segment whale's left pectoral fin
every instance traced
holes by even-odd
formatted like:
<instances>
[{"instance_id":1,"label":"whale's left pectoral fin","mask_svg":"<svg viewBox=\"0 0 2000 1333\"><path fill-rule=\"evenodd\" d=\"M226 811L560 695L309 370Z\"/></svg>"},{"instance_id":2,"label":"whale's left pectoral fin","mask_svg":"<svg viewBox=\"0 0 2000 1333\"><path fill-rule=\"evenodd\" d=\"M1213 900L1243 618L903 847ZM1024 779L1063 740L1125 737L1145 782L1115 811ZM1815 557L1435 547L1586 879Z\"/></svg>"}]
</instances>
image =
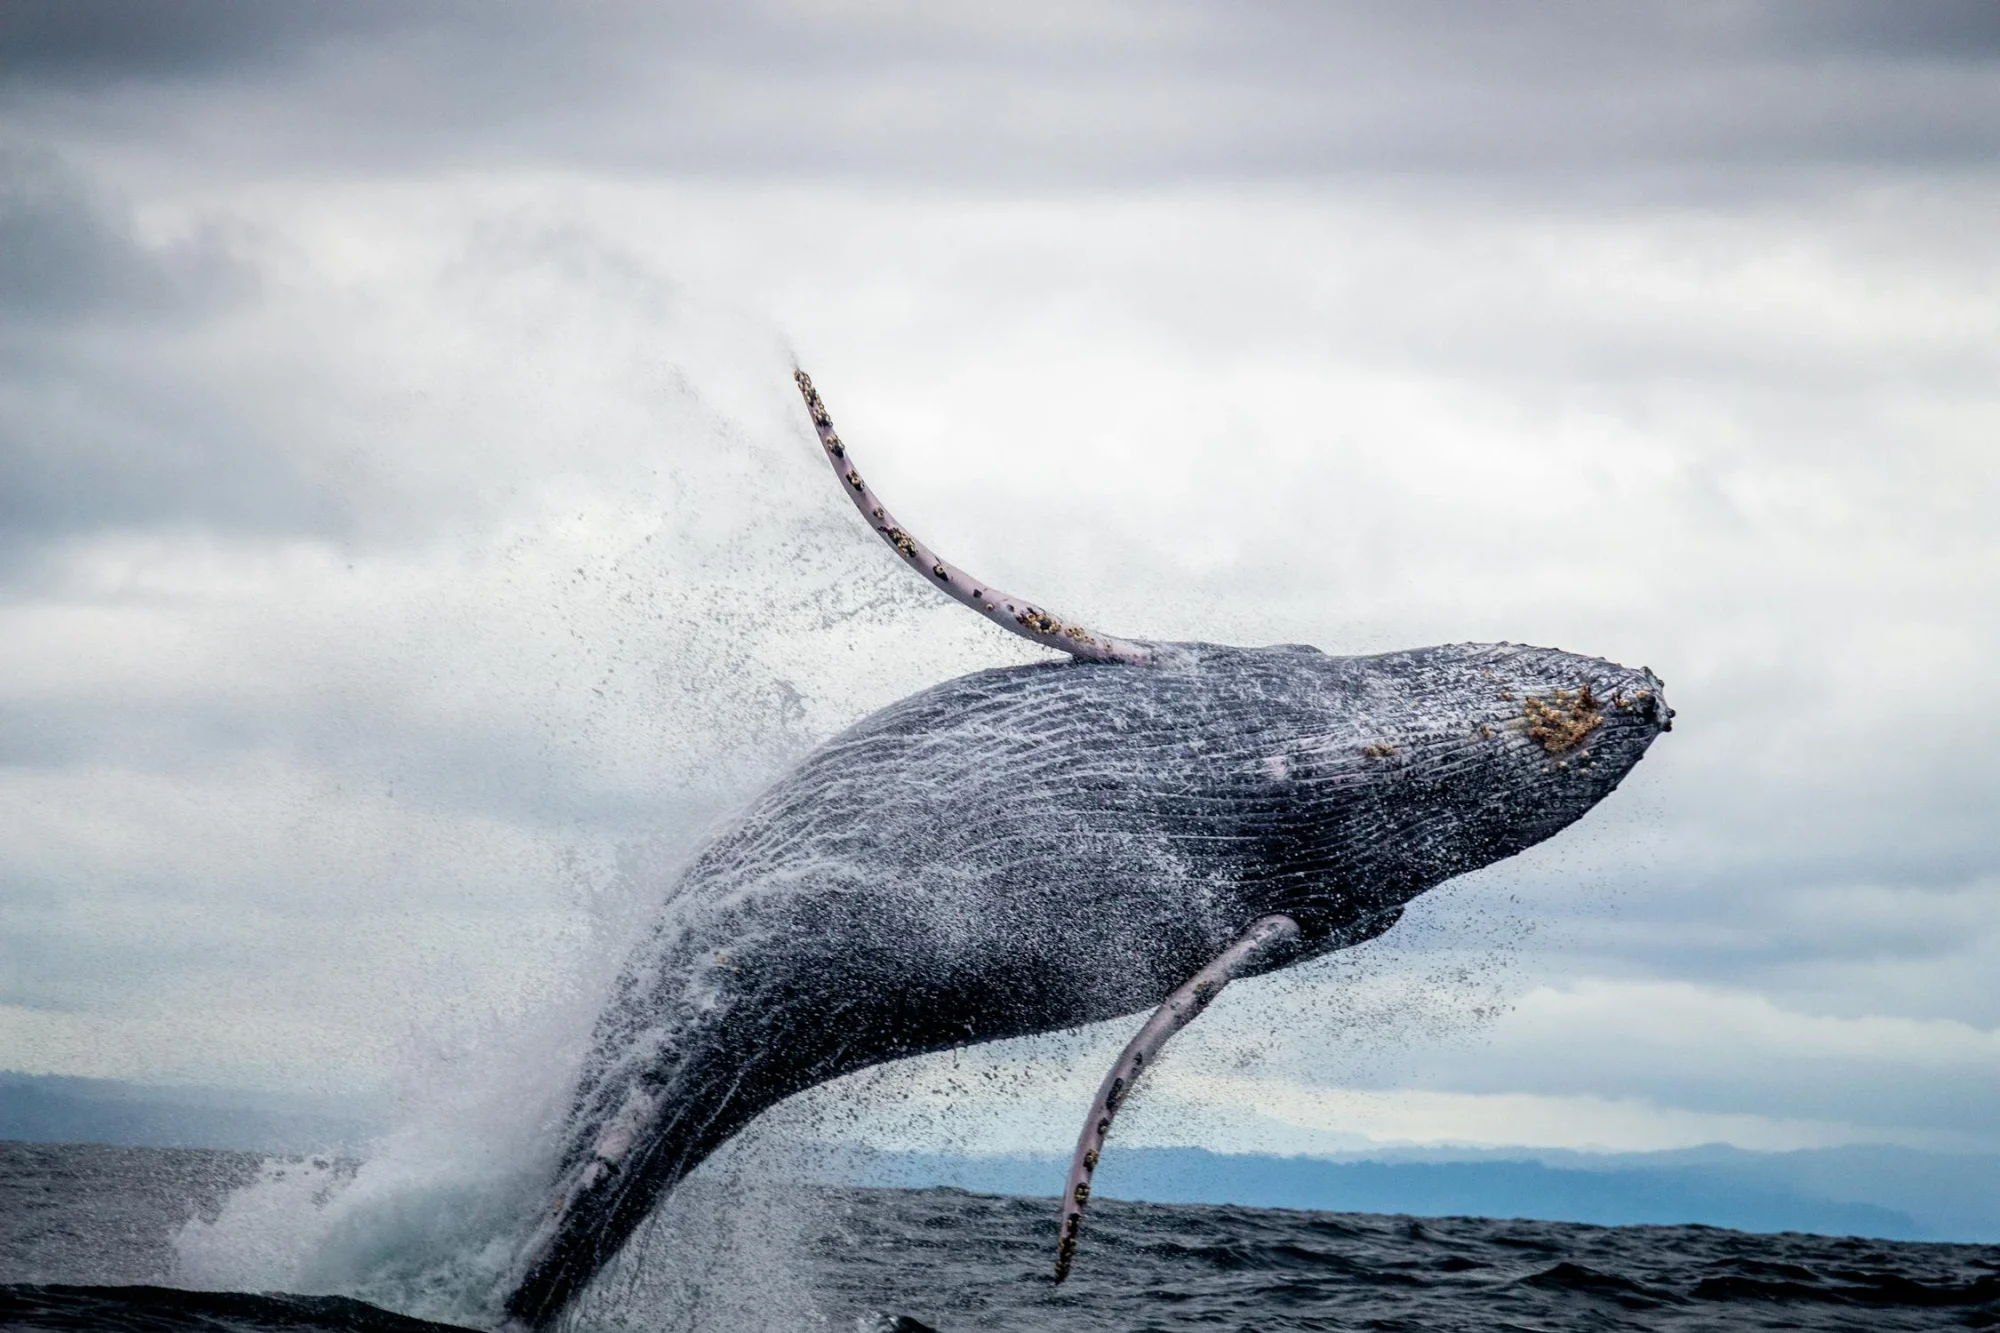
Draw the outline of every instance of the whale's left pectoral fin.
<instances>
[{"instance_id":1,"label":"whale's left pectoral fin","mask_svg":"<svg viewBox=\"0 0 2000 1333\"><path fill-rule=\"evenodd\" d=\"M1142 1071L1153 1061L1168 1039L1200 1014L1228 982L1296 945L1301 930L1289 916L1273 915L1259 919L1215 959L1176 990L1160 1006L1125 1047L1098 1090L1076 1146L1064 1192L1054 1281L1059 1284L1067 1277L1074 1260L1083 1211L1089 1197L1091 1180L1112 1121Z\"/></svg>"}]
</instances>

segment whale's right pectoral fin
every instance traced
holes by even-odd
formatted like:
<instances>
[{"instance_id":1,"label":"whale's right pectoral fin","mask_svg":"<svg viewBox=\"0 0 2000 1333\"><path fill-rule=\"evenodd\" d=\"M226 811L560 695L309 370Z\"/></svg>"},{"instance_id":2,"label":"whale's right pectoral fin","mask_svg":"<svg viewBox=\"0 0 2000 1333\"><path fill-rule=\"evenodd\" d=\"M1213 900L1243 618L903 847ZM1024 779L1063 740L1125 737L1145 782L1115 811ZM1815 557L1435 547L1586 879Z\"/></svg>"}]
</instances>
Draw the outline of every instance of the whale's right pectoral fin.
<instances>
[{"instance_id":1,"label":"whale's right pectoral fin","mask_svg":"<svg viewBox=\"0 0 2000 1333\"><path fill-rule=\"evenodd\" d=\"M934 587L998 625L1029 640L1085 660L1132 665L1153 663L1159 654L1154 646L1089 630L971 576L945 560L897 523L859 472L845 443L841 440L810 377L802 370L795 370L795 379L822 446L846 493L872 527Z\"/></svg>"},{"instance_id":2,"label":"whale's right pectoral fin","mask_svg":"<svg viewBox=\"0 0 2000 1333\"><path fill-rule=\"evenodd\" d=\"M1272 915L1259 920L1215 959L1175 991L1160 1006L1125 1047L1098 1090L1077 1143L1064 1190L1054 1282L1061 1283L1069 1274L1075 1255L1082 1215L1090 1193L1090 1184L1112 1121L1140 1074L1157 1055L1168 1039L1200 1014L1228 982L1296 945L1301 930L1290 916Z\"/></svg>"}]
</instances>

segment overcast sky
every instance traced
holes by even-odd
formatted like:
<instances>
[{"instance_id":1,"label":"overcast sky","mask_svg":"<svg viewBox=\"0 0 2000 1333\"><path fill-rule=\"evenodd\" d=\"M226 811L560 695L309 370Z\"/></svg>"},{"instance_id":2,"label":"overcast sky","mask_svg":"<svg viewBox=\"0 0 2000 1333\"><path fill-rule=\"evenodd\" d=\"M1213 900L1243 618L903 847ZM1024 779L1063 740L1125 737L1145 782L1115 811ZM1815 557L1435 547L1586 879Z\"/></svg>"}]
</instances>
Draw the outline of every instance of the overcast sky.
<instances>
[{"instance_id":1,"label":"overcast sky","mask_svg":"<svg viewBox=\"0 0 2000 1333\"><path fill-rule=\"evenodd\" d=\"M1850 1141L2000 1147L2000 726L1990 699L2000 614L2000 11L1988 3L762 5L566 6L9 0L0 37L0 1068L352 1094L447 1082L492 1055L557 1068L665 872L705 825L834 729L928 682L1036 654L910 581L831 485L788 379L796 355L898 514L958 563L1114 632L1369 651L1458 639L1542 642L1658 670L1682 719L1613 799L1555 842L1432 895L1377 945L1226 996L1130 1114L1130 1140L1294 1149L1412 1141L1646 1148L1715 1141L1776 1148ZM841 1087L863 1138L1014 1148L1070 1133L1124 1027L964 1057L1005 1076L937 1095L938 1062Z\"/></svg>"}]
</instances>

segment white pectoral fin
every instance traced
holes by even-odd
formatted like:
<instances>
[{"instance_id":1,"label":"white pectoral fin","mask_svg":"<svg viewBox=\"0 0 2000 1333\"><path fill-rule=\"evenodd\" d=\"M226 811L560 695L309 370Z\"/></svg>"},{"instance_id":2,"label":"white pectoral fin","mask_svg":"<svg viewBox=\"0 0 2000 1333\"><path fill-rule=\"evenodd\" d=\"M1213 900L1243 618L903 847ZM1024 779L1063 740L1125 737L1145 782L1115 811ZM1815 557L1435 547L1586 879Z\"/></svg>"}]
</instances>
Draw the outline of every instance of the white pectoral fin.
<instances>
[{"instance_id":1,"label":"white pectoral fin","mask_svg":"<svg viewBox=\"0 0 2000 1333\"><path fill-rule=\"evenodd\" d=\"M1033 642L1087 661L1140 665L1154 662L1157 650L1151 645L1104 634L1054 615L1044 607L1002 591L945 560L896 521L855 466L851 451L838 435L816 388L804 370L796 370L794 377L822 446L843 487L866 521L934 587L994 623Z\"/></svg>"},{"instance_id":2,"label":"white pectoral fin","mask_svg":"<svg viewBox=\"0 0 2000 1333\"><path fill-rule=\"evenodd\" d=\"M1299 938L1300 928L1290 916L1274 915L1259 919L1216 958L1168 996L1121 1052L1096 1094L1075 1149L1062 1200L1055 1282L1060 1284L1069 1274L1075 1255L1082 1214L1090 1194L1090 1183L1113 1119L1141 1073L1173 1035L1199 1015L1229 982L1267 959L1273 952L1291 947Z\"/></svg>"}]
</instances>

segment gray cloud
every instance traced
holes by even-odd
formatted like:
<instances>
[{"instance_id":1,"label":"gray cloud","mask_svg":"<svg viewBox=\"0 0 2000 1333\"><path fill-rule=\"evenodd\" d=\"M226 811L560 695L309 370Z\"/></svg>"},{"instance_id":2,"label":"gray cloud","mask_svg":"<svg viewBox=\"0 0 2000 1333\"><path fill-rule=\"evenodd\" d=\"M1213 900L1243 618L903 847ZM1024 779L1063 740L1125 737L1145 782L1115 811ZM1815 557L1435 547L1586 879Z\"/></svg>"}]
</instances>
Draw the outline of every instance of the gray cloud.
<instances>
[{"instance_id":1,"label":"gray cloud","mask_svg":"<svg viewBox=\"0 0 2000 1333\"><path fill-rule=\"evenodd\" d=\"M254 285L254 274L232 254L222 237L212 232L169 244L145 245L135 236L128 221L53 152L0 145L0 326L32 324L45 331L94 315L126 320L147 315L184 320L246 294Z\"/></svg>"},{"instance_id":2,"label":"gray cloud","mask_svg":"<svg viewBox=\"0 0 2000 1333\"><path fill-rule=\"evenodd\" d=\"M283 6L30 0L10 7L6 99L37 123L94 135L170 142L249 169L303 161L423 169L456 161L766 176L880 176L911 180L1074 184L1341 174L1478 177L1492 186L1555 172L1573 189L1764 192L1783 179L1854 169L1899 176L1923 167L1978 168L2000 151L2000 19L1972 0L1933 0L1884 11L1862 3L1712 3L1658 7L1549 3L1498 10L1452 4L1042 5L987 11L876 4L595 6L583 11L529 5Z\"/></svg>"},{"instance_id":3,"label":"gray cloud","mask_svg":"<svg viewBox=\"0 0 2000 1333\"><path fill-rule=\"evenodd\" d=\"M299 459L273 450L209 394L117 356L84 354L18 357L0 379L0 402L7 408L0 430L0 561L31 564L54 543L101 529L230 528L269 533L340 532L346 525L341 498L319 487Z\"/></svg>"},{"instance_id":4,"label":"gray cloud","mask_svg":"<svg viewBox=\"0 0 2000 1333\"><path fill-rule=\"evenodd\" d=\"M128 214L51 151L0 149L0 346L6 353L0 372L0 561L17 562L66 534L110 526L219 523L270 531L326 527L330 506L300 475L298 462L249 435L210 386L191 384L181 368L163 364L162 352L255 293L256 275L214 228L155 245L139 238Z\"/></svg>"},{"instance_id":5,"label":"gray cloud","mask_svg":"<svg viewBox=\"0 0 2000 1333\"><path fill-rule=\"evenodd\" d=\"M272 62L295 58L314 43L343 32L383 31L401 6L361 2L353 5L297 7L258 4L251 0L196 0L192 3L160 5L137 0L27 0L0 10L0 77L46 86L91 87L126 79L199 79L250 66L268 69Z\"/></svg>"}]
</instances>

